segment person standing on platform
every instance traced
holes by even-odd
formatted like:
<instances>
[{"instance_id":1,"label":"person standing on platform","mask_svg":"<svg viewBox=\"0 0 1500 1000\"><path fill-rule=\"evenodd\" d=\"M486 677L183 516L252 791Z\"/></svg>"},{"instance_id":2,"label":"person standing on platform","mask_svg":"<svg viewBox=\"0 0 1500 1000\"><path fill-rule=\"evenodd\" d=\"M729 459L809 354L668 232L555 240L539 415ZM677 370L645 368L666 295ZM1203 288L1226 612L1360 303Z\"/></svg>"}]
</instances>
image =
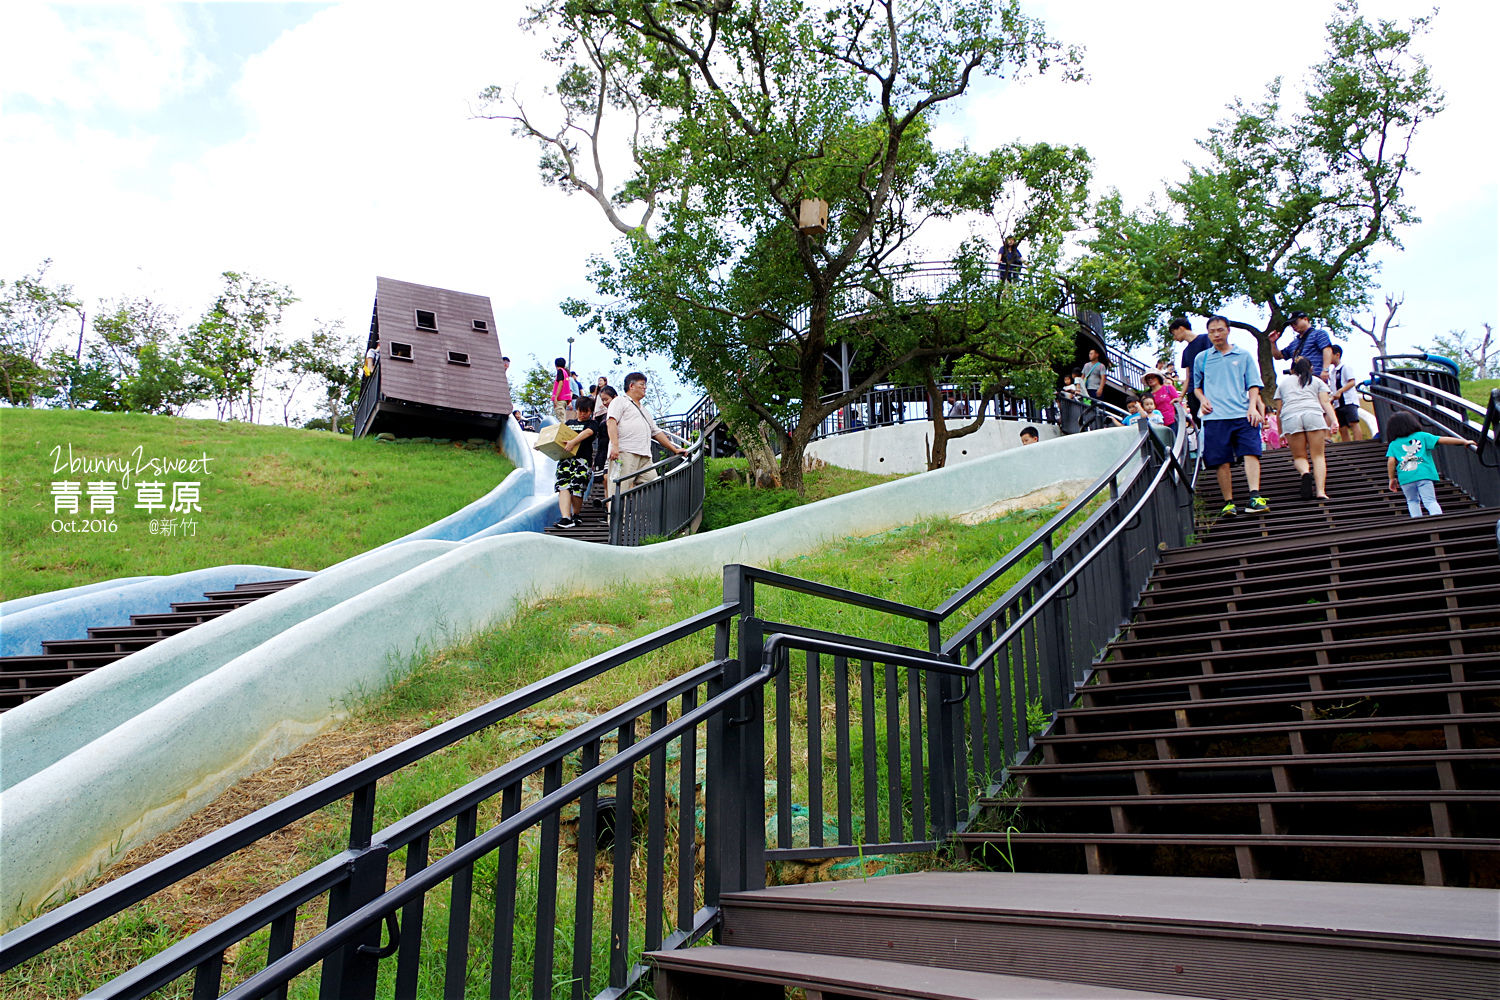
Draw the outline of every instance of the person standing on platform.
<instances>
[{"instance_id":1,"label":"person standing on platform","mask_svg":"<svg viewBox=\"0 0 1500 1000\"><path fill-rule=\"evenodd\" d=\"M1015 280L1019 277L1023 263L1023 258L1018 246L1018 240L1014 237L1007 237L1004 241L999 260L999 275L1001 283L1007 283Z\"/></svg>"}]
</instances>

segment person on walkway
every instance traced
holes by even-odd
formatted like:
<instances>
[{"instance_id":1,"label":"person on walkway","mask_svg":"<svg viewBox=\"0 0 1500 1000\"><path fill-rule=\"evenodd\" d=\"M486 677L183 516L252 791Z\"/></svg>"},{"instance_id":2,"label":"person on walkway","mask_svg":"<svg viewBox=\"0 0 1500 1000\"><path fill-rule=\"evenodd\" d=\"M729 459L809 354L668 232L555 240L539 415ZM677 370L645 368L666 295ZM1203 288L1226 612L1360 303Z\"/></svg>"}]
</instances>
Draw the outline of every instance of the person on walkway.
<instances>
[{"instance_id":1,"label":"person on walkway","mask_svg":"<svg viewBox=\"0 0 1500 1000\"><path fill-rule=\"evenodd\" d=\"M565 529L574 527L584 502L594 452L599 442L599 425L593 418L594 400L585 396L575 401L575 415L564 423L578 433L562 446L570 455L557 461L554 489L558 496L560 516L554 527Z\"/></svg>"},{"instance_id":2,"label":"person on walkway","mask_svg":"<svg viewBox=\"0 0 1500 1000\"><path fill-rule=\"evenodd\" d=\"M1097 348L1090 348L1088 354L1088 360L1081 370L1084 390L1089 397L1095 400L1102 400L1102 392L1108 365L1101 357Z\"/></svg>"},{"instance_id":3,"label":"person on walkway","mask_svg":"<svg viewBox=\"0 0 1500 1000\"><path fill-rule=\"evenodd\" d=\"M558 356L554 363L555 367L554 378L551 394L554 415L559 422L565 422L573 400L573 393L571 381L566 365L566 359Z\"/></svg>"},{"instance_id":4,"label":"person on walkway","mask_svg":"<svg viewBox=\"0 0 1500 1000\"><path fill-rule=\"evenodd\" d=\"M609 486L609 496L621 488L628 489L658 478L656 471L647 467L654 464L651 455L650 444L653 439L675 454L682 454L686 451L674 443L666 433L658 427L641 402L647 390L647 377L641 372L630 372L625 378L623 395L616 398L610 407L607 418L611 472ZM624 477L632 477L623 487L619 485Z\"/></svg>"},{"instance_id":5,"label":"person on walkway","mask_svg":"<svg viewBox=\"0 0 1500 1000\"><path fill-rule=\"evenodd\" d=\"M1341 440L1345 442L1362 440L1362 422L1359 416L1360 408L1356 388L1357 380L1351 376L1342 361L1343 353L1340 345L1334 344L1332 348L1332 364L1326 374L1326 379L1330 389Z\"/></svg>"},{"instance_id":6,"label":"person on walkway","mask_svg":"<svg viewBox=\"0 0 1500 1000\"><path fill-rule=\"evenodd\" d=\"M1424 506L1429 515L1443 514L1435 493L1435 485L1439 478L1432 450L1439 445L1466 446L1478 450L1477 442L1464 438L1435 435L1421 430L1421 423L1413 413L1401 412L1393 415L1382 431L1390 441L1387 452L1388 489L1392 492L1403 492L1411 518L1421 518Z\"/></svg>"},{"instance_id":7,"label":"person on walkway","mask_svg":"<svg viewBox=\"0 0 1500 1000\"><path fill-rule=\"evenodd\" d=\"M1289 317L1296 339L1291 342L1285 352L1280 351L1276 337L1271 340L1272 356L1278 360L1292 360L1299 356L1308 357L1313 375L1321 377L1324 370L1332 364L1332 342L1326 330L1313 328L1311 320L1305 312L1295 311Z\"/></svg>"},{"instance_id":8,"label":"person on walkway","mask_svg":"<svg viewBox=\"0 0 1500 1000\"><path fill-rule=\"evenodd\" d=\"M1184 317L1173 318L1169 326L1169 335L1173 341L1187 344L1182 355L1181 369L1187 381L1187 390L1186 397L1191 420L1196 422L1199 412L1199 402L1192 386L1194 366L1197 356L1211 347L1210 339L1207 334L1194 335L1189 320Z\"/></svg>"},{"instance_id":9,"label":"person on walkway","mask_svg":"<svg viewBox=\"0 0 1500 1000\"><path fill-rule=\"evenodd\" d=\"M1232 344L1229 339L1230 326L1226 316L1216 315L1209 318L1208 331L1212 349L1195 357L1192 379L1194 392L1199 401L1203 424L1203 460L1205 465L1215 468L1219 489L1224 503L1219 516L1233 516L1237 511L1233 496L1233 462L1243 459L1250 498L1246 511L1263 514L1270 504L1260 492L1260 461L1262 443L1259 430L1264 420L1264 406L1259 393L1263 385L1255 359L1246 351Z\"/></svg>"},{"instance_id":10,"label":"person on walkway","mask_svg":"<svg viewBox=\"0 0 1500 1000\"><path fill-rule=\"evenodd\" d=\"M999 275L1001 283L1008 283L1019 277L1023 263L1023 258L1018 246L1018 240L1014 237L1008 237L1004 240L999 260Z\"/></svg>"},{"instance_id":11,"label":"person on walkway","mask_svg":"<svg viewBox=\"0 0 1500 1000\"><path fill-rule=\"evenodd\" d=\"M1299 356L1293 361L1291 374L1283 375L1278 381L1274 397L1277 402L1281 433L1287 438L1295 466L1300 476L1299 495L1301 500L1327 500L1325 447L1336 421L1327 384L1312 375L1310 358Z\"/></svg>"},{"instance_id":12,"label":"person on walkway","mask_svg":"<svg viewBox=\"0 0 1500 1000\"><path fill-rule=\"evenodd\" d=\"M1029 425L1022 428L1020 432L1020 441L1023 446L1035 444L1039 442L1039 430L1034 426Z\"/></svg>"},{"instance_id":13,"label":"person on walkway","mask_svg":"<svg viewBox=\"0 0 1500 1000\"><path fill-rule=\"evenodd\" d=\"M1176 430L1176 401L1181 398L1180 392L1158 371L1149 371L1143 377L1143 382L1148 392L1155 403L1163 423Z\"/></svg>"}]
</instances>

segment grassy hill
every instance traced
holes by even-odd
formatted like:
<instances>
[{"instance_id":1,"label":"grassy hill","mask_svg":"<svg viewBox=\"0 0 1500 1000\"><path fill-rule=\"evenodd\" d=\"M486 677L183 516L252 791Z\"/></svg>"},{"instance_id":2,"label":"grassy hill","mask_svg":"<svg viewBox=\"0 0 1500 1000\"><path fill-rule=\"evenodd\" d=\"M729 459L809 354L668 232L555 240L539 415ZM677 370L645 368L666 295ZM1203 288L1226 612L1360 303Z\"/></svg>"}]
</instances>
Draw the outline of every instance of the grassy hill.
<instances>
[{"instance_id":1,"label":"grassy hill","mask_svg":"<svg viewBox=\"0 0 1500 1000\"><path fill-rule=\"evenodd\" d=\"M1472 381L1463 383L1461 391L1463 396L1481 407L1487 404L1491 391L1496 388L1500 388L1500 379L1490 379Z\"/></svg>"},{"instance_id":2,"label":"grassy hill","mask_svg":"<svg viewBox=\"0 0 1500 1000\"><path fill-rule=\"evenodd\" d=\"M385 444L319 432L241 423L141 415L6 408L0 411L0 544L3 548L0 601L123 576L172 573L230 563L252 563L306 570L323 568L429 524L487 493L514 469L511 462L494 450L469 451L455 445ZM173 482L198 483L197 511L137 509L152 491L142 483L160 482L162 504L172 504ZM91 511L96 481L114 483L114 512ZM59 509L56 483L78 483L78 513Z\"/></svg>"}]
</instances>

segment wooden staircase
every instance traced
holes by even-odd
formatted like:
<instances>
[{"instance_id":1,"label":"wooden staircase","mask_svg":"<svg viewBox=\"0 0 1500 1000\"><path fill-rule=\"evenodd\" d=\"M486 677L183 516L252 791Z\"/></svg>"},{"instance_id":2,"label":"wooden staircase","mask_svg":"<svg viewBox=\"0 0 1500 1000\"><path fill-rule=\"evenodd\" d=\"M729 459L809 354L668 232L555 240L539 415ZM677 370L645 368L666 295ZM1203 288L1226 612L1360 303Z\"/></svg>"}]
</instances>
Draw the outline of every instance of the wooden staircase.
<instances>
[{"instance_id":1,"label":"wooden staircase","mask_svg":"<svg viewBox=\"0 0 1500 1000\"><path fill-rule=\"evenodd\" d=\"M1500 997L1500 768L1500 575L1494 510L1481 510L1450 484L1438 489L1444 516L1410 520L1401 495L1387 492L1383 445L1364 443L1329 448L1329 503L1298 501L1298 477L1286 451L1266 456L1262 486L1271 510L1202 524L1198 543L1164 553L1130 621L1000 795L982 800L980 819L954 838L966 855L997 873L934 873L762 890L725 899L719 946L653 954L659 997L780 997L798 987L810 998L859 997ZM1210 481L1203 506L1218 510Z\"/></svg>"},{"instance_id":2,"label":"wooden staircase","mask_svg":"<svg viewBox=\"0 0 1500 1000\"><path fill-rule=\"evenodd\" d=\"M596 472L592 480L590 491L574 526L570 528L558 528L555 522L545 529L545 534L600 544L608 544L610 527L608 512L604 505L604 476L602 472Z\"/></svg>"},{"instance_id":3,"label":"wooden staircase","mask_svg":"<svg viewBox=\"0 0 1500 1000\"><path fill-rule=\"evenodd\" d=\"M301 578L243 583L230 590L206 592L202 601L173 602L171 612L131 614L129 625L89 627L88 638L43 641L43 654L0 657L0 713L141 649L300 582Z\"/></svg>"}]
</instances>

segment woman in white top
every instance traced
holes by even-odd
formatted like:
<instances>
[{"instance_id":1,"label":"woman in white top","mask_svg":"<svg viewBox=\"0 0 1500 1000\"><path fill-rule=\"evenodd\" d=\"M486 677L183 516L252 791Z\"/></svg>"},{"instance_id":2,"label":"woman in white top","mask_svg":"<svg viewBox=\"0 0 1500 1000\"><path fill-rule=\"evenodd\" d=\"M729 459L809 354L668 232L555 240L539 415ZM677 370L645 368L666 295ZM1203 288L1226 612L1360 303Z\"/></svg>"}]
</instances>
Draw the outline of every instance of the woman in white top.
<instances>
[{"instance_id":1,"label":"woman in white top","mask_svg":"<svg viewBox=\"0 0 1500 1000\"><path fill-rule=\"evenodd\" d=\"M1281 431L1288 441L1296 468L1301 475L1300 490L1301 500L1327 499L1325 446L1337 425L1327 384L1311 374L1311 362L1303 355L1292 362L1292 371L1278 381L1275 394Z\"/></svg>"}]
</instances>

